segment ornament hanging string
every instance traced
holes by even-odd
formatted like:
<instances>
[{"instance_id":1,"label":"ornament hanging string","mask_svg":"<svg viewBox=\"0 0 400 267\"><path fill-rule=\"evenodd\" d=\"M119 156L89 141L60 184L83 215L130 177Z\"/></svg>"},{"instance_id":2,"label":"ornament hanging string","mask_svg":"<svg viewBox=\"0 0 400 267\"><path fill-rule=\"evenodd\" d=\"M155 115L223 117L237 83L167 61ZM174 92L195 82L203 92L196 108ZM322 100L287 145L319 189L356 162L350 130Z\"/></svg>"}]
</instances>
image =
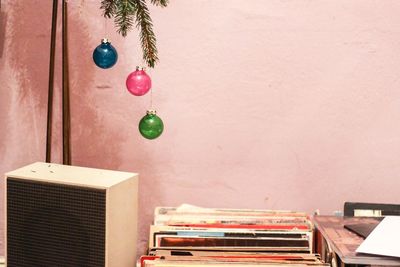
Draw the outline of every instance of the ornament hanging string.
<instances>
[{"instance_id":1,"label":"ornament hanging string","mask_svg":"<svg viewBox=\"0 0 400 267\"><path fill-rule=\"evenodd\" d=\"M108 18L104 17L104 38L108 38L107 35L107 19Z\"/></svg>"},{"instance_id":2,"label":"ornament hanging string","mask_svg":"<svg viewBox=\"0 0 400 267\"><path fill-rule=\"evenodd\" d=\"M109 32L108 27L109 21L108 23L109 18L105 17L104 18L104 37L107 38L112 38L109 36Z\"/></svg>"},{"instance_id":3,"label":"ornament hanging string","mask_svg":"<svg viewBox=\"0 0 400 267\"><path fill-rule=\"evenodd\" d=\"M150 109L153 110L153 90L154 86L152 86L150 90ZM150 67L149 72L150 77L152 77L152 71Z\"/></svg>"},{"instance_id":4,"label":"ornament hanging string","mask_svg":"<svg viewBox=\"0 0 400 267\"><path fill-rule=\"evenodd\" d=\"M154 86L153 85L150 89L150 110L153 110L153 90ZM152 68L146 68L146 71L148 71L148 75L152 78ZM143 57L142 56L141 61L142 66L146 66L146 63ZM139 50L139 47L138 48Z\"/></svg>"}]
</instances>

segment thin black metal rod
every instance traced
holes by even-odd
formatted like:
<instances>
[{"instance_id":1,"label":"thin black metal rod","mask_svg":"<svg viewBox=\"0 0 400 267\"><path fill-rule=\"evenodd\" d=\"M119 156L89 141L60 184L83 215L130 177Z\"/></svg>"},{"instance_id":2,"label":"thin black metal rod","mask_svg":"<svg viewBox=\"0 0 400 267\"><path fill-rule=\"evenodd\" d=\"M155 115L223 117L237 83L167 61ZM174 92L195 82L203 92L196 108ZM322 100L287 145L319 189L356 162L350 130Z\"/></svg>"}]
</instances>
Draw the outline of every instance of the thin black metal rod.
<instances>
[{"instance_id":1,"label":"thin black metal rod","mask_svg":"<svg viewBox=\"0 0 400 267\"><path fill-rule=\"evenodd\" d=\"M51 162L51 154L52 132L52 120L53 102L54 80L54 72L55 52L56 36L57 22L58 4L58 0L53 0L52 19L51 34L50 51L49 70L48 93L47 117L47 122L46 145L46 162Z\"/></svg>"},{"instance_id":2,"label":"thin black metal rod","mask_svg":"<svg viewBox=\"0 0 400 267\"><path fill-rule=\"evenodd\" d=\"M67 8L67 4L66 0L62 0L62 121L63 127L62 131L63 139L63 164L71 165L71 157L70 134L71 131L70 126L70 104L69 81L68 56L68 23L67 14L68 16Z\"/></svg>"}]
</instances>

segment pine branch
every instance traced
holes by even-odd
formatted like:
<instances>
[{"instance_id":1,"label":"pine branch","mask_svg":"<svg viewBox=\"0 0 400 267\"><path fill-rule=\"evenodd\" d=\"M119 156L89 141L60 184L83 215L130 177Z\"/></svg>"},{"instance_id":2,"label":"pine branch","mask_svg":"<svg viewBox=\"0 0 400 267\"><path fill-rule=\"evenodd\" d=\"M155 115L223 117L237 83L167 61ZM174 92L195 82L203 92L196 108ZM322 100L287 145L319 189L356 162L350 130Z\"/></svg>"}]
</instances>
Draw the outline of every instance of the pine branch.
<instances>
[{"instance_id":1,"label":"pine branch","mask_svg":"<svg viewBox=\"0 0 400 267\"><path fill-rule=\"evenodd\" d=\"M168 5L168 1L170 0L151 0L151 2L152 4L157 6L166 7Z\"/></svg>"},{"instance_id":2,"label":"pine branch","mask_svg":"<svg viewBox=\"0 0 400 267\"><path fill-rule=\"evenodd\" d=\"M146 2L146 0L102 0L100 8L103 12L103 16L107 18L113 17L118 33L125 37L129 31L133 28L134 24L140 31L140 39L143 52L143 58L149 67L153 68L155 64L158 60L155 35L153 31L153 25ZM164 7L168 5L169 0L149 0L154 5Z\"/></svg>"},{"instance_id":3,"label":"pine branch","mask_svg":"<svg viewBox=\"0 0 400 267\"><path fill-rule=\"evenodd\" d=\"M143 53L143 58L146 62L149 67L154 68L155 64L158 60L156 44L156 38L152 28L153 27L152 20L149 13L145 0L135 0L135 5L136 13L135 11L136 19L136 27L140 29L140 39L142 47Z\"/></svg>"},{"instance_id":4,"label":"pine branch","mask_svg":"<svg viewBox=\"0 0 400 267\"><path fill-rule=\"evenodd\" d=\"M135 0L120 0L116 6L116 10L114 18L115 23L118 27L117 32L121 34L122 36L126 37L128 31L133 27L134 23L134 17L136 8L135 7Z\"/></svg>"},{"instance_id":5,"label":"pine branch","mask_svg":"<svg viewBox=\"0 0 400 267\"><path fill-rule=\"evenodd\" d=\"M104 10L103 11L103 16L107 18L110 18L116 14L117 6L117 0L102 0L100 9Z\"/></svg>"}]
</instances>

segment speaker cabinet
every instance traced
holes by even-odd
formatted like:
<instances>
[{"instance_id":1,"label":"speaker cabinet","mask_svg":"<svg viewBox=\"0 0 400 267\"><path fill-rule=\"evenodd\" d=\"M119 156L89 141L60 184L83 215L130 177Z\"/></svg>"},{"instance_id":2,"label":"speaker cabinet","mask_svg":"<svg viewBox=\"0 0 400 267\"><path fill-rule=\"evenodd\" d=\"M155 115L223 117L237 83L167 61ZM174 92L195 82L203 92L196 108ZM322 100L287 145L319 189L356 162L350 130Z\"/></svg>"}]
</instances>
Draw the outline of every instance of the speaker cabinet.
<instances>
[{"instance_id":1,"label":"speaker cabinet","mask_svg":"<svg viewBox=\"0 0 400 267\"><path fill-rule=\"evenodd\" d=\"M138 191L138 175L133 173L42 163L38 162L21 168L6 174L6 261L8 267L23 267L27 266L48 267L89 267L93 266L110 267L134 267L136 262Z\"/></svg>"}]
</instances>

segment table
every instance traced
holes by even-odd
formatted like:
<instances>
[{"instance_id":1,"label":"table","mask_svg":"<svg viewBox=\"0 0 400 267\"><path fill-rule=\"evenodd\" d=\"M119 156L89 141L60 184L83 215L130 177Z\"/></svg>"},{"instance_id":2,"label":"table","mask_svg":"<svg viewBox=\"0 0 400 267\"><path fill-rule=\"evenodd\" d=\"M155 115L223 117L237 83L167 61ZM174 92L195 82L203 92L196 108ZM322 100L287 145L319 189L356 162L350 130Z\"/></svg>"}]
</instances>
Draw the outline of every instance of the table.
<instances>
[{"instance_id":1,"label":"table","mask_svg":"<svg viewBox=\"0 0 400 267\"><path fill-rule=\"evenodd\" d=\"M371 223L376 220L371 217L348 217L326 216L314 216L313 221L316 228L316 235L315 250L322 255L326 253L323 243L326 242L334 254L338 264L343 267L350 265L369 265L392 266L400 266L400 258L396 258L390 257L369 255L356 253L355 251L364 239L356 234L344 228L344 224L359 223Z\"/></svg>"}]
</instances>

